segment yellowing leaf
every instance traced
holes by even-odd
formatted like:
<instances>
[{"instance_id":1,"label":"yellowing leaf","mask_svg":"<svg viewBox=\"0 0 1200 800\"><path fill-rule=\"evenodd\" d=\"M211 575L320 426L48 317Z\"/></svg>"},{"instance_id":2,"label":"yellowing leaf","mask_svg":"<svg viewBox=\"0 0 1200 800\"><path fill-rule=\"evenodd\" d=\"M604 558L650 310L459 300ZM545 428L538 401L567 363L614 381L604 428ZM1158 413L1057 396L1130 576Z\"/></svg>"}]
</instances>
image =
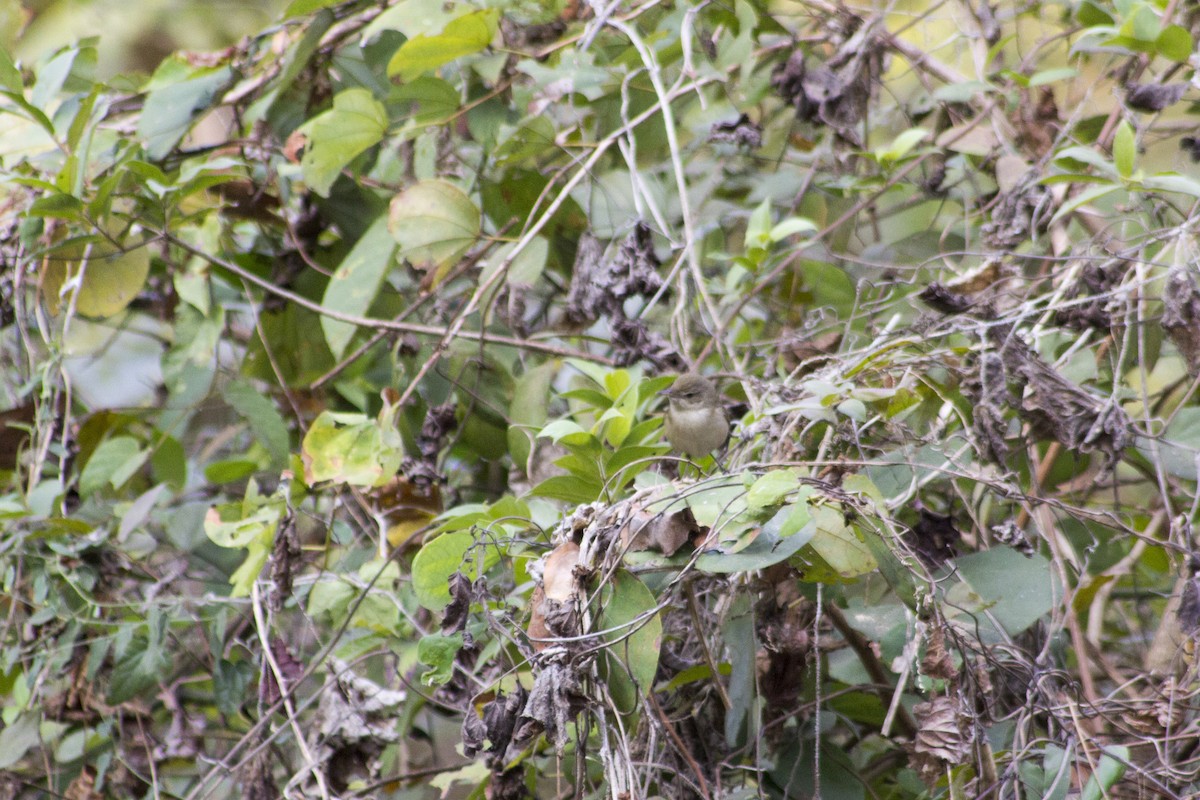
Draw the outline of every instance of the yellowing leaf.
<instances>
[{"instance_id":1,"label":"yellowing leaf","mask_svg":"<svg viewBox=\"0 0 1200 800\"><path fill-rule=\"evenodd\" d=\"M362 486L377 486L392 478L399 468L403 455L403 447L399 432L393 426L363 415L323 412L314 422L305 436L302 447L302 456L305 472L305 482L309 485L322 481L331 480Z\"/></svg>"},{"instance_id":2,"label":"yellowing leaf","mask_svg":"<svg viewBox=\"0 0 1200 800\"><path fill-rule=\"evenodd\" d=\"M419 268L428 270L446 267L453 263L469 249L479 232L481 221L480 211L466 194L455 185L441 180L430 180L417 183L400 192L392 199L389 210L388 229L400 246L400 254Z\"/></svg>"},{"instance_id":3,"label":"yellowing leaf","mask_svg":"<svg viewBox=\"0 0 1200 800\"><path fill-rule=\"evenodd\" d=\"M113 316L126 308L144 286L150 270L150 256L144 245L131 243L129 249L122 249L107 239L91 242L90 249L83 243L71 244L58 251L46 265L43 280L44 298L51 313L56 314L69 304L76 280L81 280L75 302L75 311L83 316L97 318Z\"/></svg>"}]
</instances>

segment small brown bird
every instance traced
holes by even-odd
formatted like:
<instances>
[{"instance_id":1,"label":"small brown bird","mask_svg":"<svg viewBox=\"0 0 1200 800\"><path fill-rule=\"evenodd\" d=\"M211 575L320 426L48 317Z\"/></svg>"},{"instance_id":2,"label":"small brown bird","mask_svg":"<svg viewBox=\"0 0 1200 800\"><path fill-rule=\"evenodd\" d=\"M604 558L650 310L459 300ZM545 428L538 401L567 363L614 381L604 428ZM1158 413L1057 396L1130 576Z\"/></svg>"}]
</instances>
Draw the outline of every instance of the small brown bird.
<instances>
[{"instance_id":1,"label":"small brown bird","mask_svg":"<svg viewBox=\"0 0 1200 800\"><path fill-rule=\"evenodd\" d=\"M664 432L673 449L692 458L700 458L722 447L730 436L730 425L716 387L710 380L696 373L687 373L678 377L673 385L660 393L668 398L669 404L664 417Z\"/></svg>"}]
</instances>

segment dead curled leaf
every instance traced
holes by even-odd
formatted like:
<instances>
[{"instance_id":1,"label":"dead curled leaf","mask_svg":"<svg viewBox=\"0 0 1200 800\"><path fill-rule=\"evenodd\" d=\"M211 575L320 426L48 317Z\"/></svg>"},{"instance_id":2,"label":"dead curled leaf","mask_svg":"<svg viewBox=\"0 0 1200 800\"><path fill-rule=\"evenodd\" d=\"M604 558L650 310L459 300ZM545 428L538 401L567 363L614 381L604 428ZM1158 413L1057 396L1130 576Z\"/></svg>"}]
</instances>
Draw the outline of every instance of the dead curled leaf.
<instances>
[{"instance_id":1,"label":"dead curled leaf","mask_svg":"<svg viewBox=\"0 0 1200 800\"><path fill-rule=\"evenodd\" d=\"M571 540L560 545L547 556L542 574L542 579L535 588L531 600L531 616L526 632L535 651L542 651L553 644L552 638L575 636L579 631L577 600L580 589L575 569L580 563L580 546Z\"/></svg>"},{"instance_id":2,"label":"dead curled leaf","mask_svg":"<svg viewBox=\"0 0 1200 800\"><path fill-rule=\"evenodd\" d=\"M672 513L654 513L642 508L635 509L626 520L620 532L620 545L623 551L628 552L655 550L669 557L679 550L699 529L690 509L686 508Z\"/></svg>"},{"instance_id":3,"label":"dead curled leaf","mask_svg":"<svg viewBox=\"0 0 1200 800\"><path fill-rule=\"evenodd\" d=\"M910 763L927 783L932 784L943 775L947 766L955 767L967 763L972 742L970 716L960 709L955 698L947 696L937 696L926 702L917 704L913 710L918 726L917 738L911 746Z\"/></svg>"},{"instance_id":4,"label":"dead curled leaf","mask_svg":"<svg viewBox=\"0 0 1200 800\"><path fill-rule=\"evenodd\" d=\"M1187 267L1175 267L1168 275L1163 294L1162 326L1185 359L1191 375L1200 374L1200 292Z\"/></svg>"},{"instance_id":5,"label":"dead curled leaf","mask_svg":"<svg viewBox=\"0 0 1200 800\"><path fill-rule=\"evenodd\" d=\"M1035 436L1054 439L1071 450L1103 453L1109 466L1118 460L1133 434L1128 414L1113 399L1097 397L1061 375L1008 326L990 329L987 338L995 350L983 353L979 358L976 375L963 385L974 406L974 427L980 448L998 462L1007 456L1005 406L1013 408Z\"/></svg>"}]
</instances>

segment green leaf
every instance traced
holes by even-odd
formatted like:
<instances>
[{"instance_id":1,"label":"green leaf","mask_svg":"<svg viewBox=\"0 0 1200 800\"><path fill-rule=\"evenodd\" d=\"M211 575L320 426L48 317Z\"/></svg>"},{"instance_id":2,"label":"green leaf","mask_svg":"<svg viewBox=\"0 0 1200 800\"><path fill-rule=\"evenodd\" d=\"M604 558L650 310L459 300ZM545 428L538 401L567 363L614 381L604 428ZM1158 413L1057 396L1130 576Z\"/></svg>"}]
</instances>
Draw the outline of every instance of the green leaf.
<instances>
[{"instance_id":1,"label":"green leaf","mask_svg":"<svg viewBox=\"0 0 1200 800\"><path fill-rule=\"evenodd\" d=\"M287 7L284 13L285 19L310 15L312 12L338 4L342 0L293 0Z\"/></svg>"},{"instance_id":2,"label":"green leaf","mask_svg":"<svg viewBox=\"0 0 1200 800\"><path fill-rule=\"evenodd\" d=\"M359 239L351 250L341 261L327 285L321 304L331 310L354 316L365 316L378 294L388 270L392 264L395 250L395 241L388 232L386 215L381 215ZM341 358L358 328L352 325L322 314L321 323L329 349L335 358Z\"/></svg>"},{"instance_id":3,"label":"green leaf","mask_svg":"<svg viewBox=\"0 0 1200 800\"><path fill-rule=\"evenodd\" d=\"M312 190L322 196L328 196L332 186L344 167L360 154L380 141L387 129L388 119L385 108L367 89L353 88L342 91L334 97L333 107L308 122L300 129L310 138L301 162L305 178Z\"/></svg>"},{"instance_id":4,"label":"green leaf","mask_svg":"<svg viewBox=\"0 0 1200 800\"><path fill-rule=\"evenodd\" d=\"M1160 33L1155 42L1155 48L1160 55L1169 60L1181 63L1186 63L1194 51L1194 43L1188 30L1178 25L1169 25Z\"/></svg>"},{"instance_id":5,"label":"green leaf","mask_svg":"<svg viewBox=\"0 0 1200 800\"><path fill-rule=\"evenodd\" d=\"M733 573L764 569L787 560L812 540L817 531L816 523L812 518L809 506L806 499L784 507L767 523L749 545L733 553L712 552L703 554L696 560L697 569L711 573Z\"/></svg>"},{"instance_id":6,"label":"green leaf","mask_svg":"<svg viewBox=\"0 0 1200 800\"><path fill-rule=\"evenodd\" d=\"M595 440L594 436L573 420L567 419L559 419L546 425L538 432L538 438L548 438L557 443L569 438L569 444L575 445L583 443L582 437L586 437L587 441Z\"/></svg>"},{"instance_id":7,"label":"green leaf","mask_svg":"<svg viewBox=\"0 0 1200 800\"><path fill-rule=\"evenodd\" d=\"M987 608L989 617L998 621L1008 635L1015 636L1027 629L1051 609L1055 601L1055 580L1051 574L1049 561L1038 554L1028 558L1007 547L994 548L960 557L955 562L959 575L977 598Z\"/></svg>"},{"instance_id":8,"label":"green leaf","mask_svg":"<svg viewBox=\"0 0 1200 800\"><path fill-rule=\"evenodd\" d=\"M450 635L432 634L423 636L418 643L418 660L431 668L420 675L422 682L426 687L442 686L450 680L453 674L454 661L464 642L462 633Z\"/></svg>"},{"instance_id":9,"label":"green leaf","mask_svg":"<svg viewBox=\"0 0 1200 800\"><path fill-rule=\"evenodd\" d=\"M1068 67L1040 71L1035 73L1030 77L1029 84L1031 87L1035 87L1070 79L1074 78L1078 76L1078 70Z\"/></svg>"},{"instance_id":10,"label":"green leaf","mask_svg":"<svg viewBox=\"0 0 1200 800\"><path fill-rule=\"evenodd\" d=\"M814 509L814 516L817 522L817 530L812 542L813 549L841 578L851 578L871 572L878 566L869 546L864 543L846 523L844 513L839 509L825 504Z\"/></svg>"},{"instance_id":11,"label":"green leaf","mask_svg":"<svg viewBox=\"0 0 1200 800\"><path fill-rule=\"evenodd\" d=\"M597 499L603 490L602 483L575 475L558 475L543 480L530 492L535 496L559 500L569 503L578 504L591 502Z\"/></svg>"},{"instance_id":12,"label":"green leaf","mask_svg":"<svg viewBox=\"0 0 1200 800\"><path fill-rule=\"evenodd\" d=\"M654 595L637 577L623 569L615 572L599 589L599 601L594 607L599 609L593 629L602 633L602 639L607 645L597 665L601 678L607 683L610 695L618 711L624 715L636 714L641 696L652 689L662 642L662 624L660 615L650 613L658 606Z\"/></svg>"},{"instance_id":13,"label":"green leaf","mask_svg":"<svg viewBox=\"0 0 1200 800\"><path fill-rule=\"evenodd\" d=\"M231 597L245 597L250 595L254 583L258 578L265 566L273 546L275 529L272 527L264 531L247 545L248 550L246 558L230 577L231 588L230 593Z\"/></svg>"},{"instance_id":14,"label":"green leaf","mask_svg":"<svg viewBox=\"0 0 1200 800\"><path fill-rule=\"evenodd\" d=\"M239 548L248 547L257 539L268 533L272 535L282 514L281 503L263 505L243 516L239 515L240 507L236 504L228 504L209 511L204 522L205 534L218 546L228 548ZM233 516L226 521L225 516Z\"/></svg>"},{"instance_id":15,"label":"green leaf","mask_svg":"<svg viewBox=\"0 0 1200 800\"><path fill-rule=\"evenodd\" d=\"M1200 182L1193 178L1173 173L1167 173L1153 175L1142 179L1141 185L1144 189L1153 190L1175 192L1188 195L1195 198L1200 198Z\"/></svg>"},{"instance_id":16,"label":"green leaf","mask_svg":"<svg viewBox=\"0 0 1200 800\"><path fill-rule=\"evenodd\" d=\"M878 161L887 162L900 160L910 152L921 142L929 136L929 131L923 128L917 127L905 131L896 137L888 147L877 150L875 154Z\"/></svg>"},{"instance_id":17,"label":"green leaf","mask_svg":"<svg viewBox=\"0 0 1200 800\"><path fill-rule=\"evenodd\" d=\"M403 81L408 81L458 58L482 51L490 44L495 35L500 14L495 8L473 12L457 18L448 23L441 34L435 36L417 35L405 42L394 55L387 66L388 77L398 77Z\"/></svg>"},{"instance_id":18,"label":"green leaf","mask_svg":"<svg viewBox=\"0 0 1200 800\"><path fill-rule=\"evenodd\" d=\"M106 485L114 489L120 488L144 463L149 456L148 452L140 449L138 441L130 436L114 436L101 443L92 454L87 463L80 478L80 493L84 496L89 496L100 490Z\"/></svg>"},{"instance_id":19,"label":"green leaf","mask_svg":"<svg viewBox=\"0 0 1200 800\"><path fill-rule=\"evenodd\" d=\"M106 699L108 703L115 705L123 703L137 696L157 688L160 682L167 678L171 660L158 636L154 642L144 636L137 636L113 666Z\"/></svg>"},{"instance_id":20,"label":"green leaf","mask_svg":"<svg viewBox=\"0 0 1200 800\"><path fill-rule=\"evenodd\" d=\"M1091 187L1063 204L1053 216L1051 222L1057 221L1090 202L1122 188L1118 185L1109 183Z\"/></svg>"},{"instance_id":21,"label":"green leaf","mask_svg":"<svg viewBox=\"0 0 1200 800\"><path fill-rule=\"evenodd\" d=\"M147 156L154 161L164 159L184 136L200 113L208 109L213 100L224 93L233 83L236 75L230 67L193 70L185 79L155 87L148 95L139 118L138 133L145 143ZM163 64L155 74L153 83L159 83L165 75L178 69L178 64Z\"/></svg>"},{"instance_id":22,"label":"green leaf","mask_svg":"<svg viewBox=\"0 0 1200 800\"><path fill-rule=\"evenodd\" d=\"M424 607L432 611L440 611L450 603L449 580L454 574L461 572L473 581L484 571L497 562L500 557L495 547L479 542L471 532L460 531L441 535L425 544L414 558L412 568L412 585L418 602Z\"/></svg>"},{"instance_id":23,"label":"green leaf","mask_svg":"<svg viewBox=\"0 0 1200 800\"><path fill-rule=\"evenodd\" d=\"M778 242L798 233L810 233L818 231L818 226L811 220L799 217L788 217L772 227L768 235L771 242Z\"/></svg>"},{"instance_id":24,"label":"green leaf","mask_svg":"<svg viewBox=\"0 0 1200 800\"><path fill-rule=\"evenodd\" d=\"M1113 149L1114 162L1117 173L1123 178L1127 179L1132 175L1136 152L1135 136L1132 128L1126 120L1122 120L1117 129L1114 140Z\"/></svg>"},{"instance_id":25,"label":"green leaf","mask_svg":"<svg viewBox=\"0 0 1200 800\"><path fill-rule=\"evenodd\" d=\"M236 412L249 423L251 430L271 456L273 469L280 470L286 466L290 455L289 435L285 422L274 404L263 394L244 381L235 381L224 388L223 395L225 399Z\"/></svg>"},{"instance_id":26,"label":"green leaf","mask_svg":"<svg viewBox=\"0 0 1200 800\"><path fill-rule=\"evenodd\" d=\"M1138 438L1137 449L1153 464L1160 463L1169 475L1189 481L1197 481L1197 458L1200 453L1200 408L1186 407L1178 410L1157 441L1153 441L1143 438Z\"/></svg>"},{"instance_id":27,"label":"green leaf","mask_svg":"<svg viewBox=\"0 0 1200 800\"><path fill-rule=\"evenodd\" d=\"M795 469L778 469L769 471L757 479L750 487L746 495L746 506L748 510L753 511L779 504L788 494L800 487L799 474Z\"/></svg>"},{"instance_id":28,"label":"green leaf","mask_svg":"<svg viewBox=\"0 0 1200 800\"><path fill-rule=\"evenodd\" d=\"M84 207L82 201L78 198L66 193L56 191L40 197L32 203L28 211L28 216L76 220L80 219Z\"/></svg>"},{"instance_id":29,"label":"green leaf","mask_svg":"<svg viewBox=\"0 0 1200 800\"><path fill-rule=\"evenodd\" d=\"M412 185L396 195L389 204L388 229L400 246L400 255L420 269L435 270L436 277L440 278L448 267L467 252L479 234L481 223L480 211L466 194L456 186L443 180L428 180Z\"/></svg>"},{"instance_id":30,"label":"green leaf","mask_svg":"<svg viewBox=\"0 0 1200 800\"><path fill-rule=\"evenodd\" d=\"M522 467L526 467L532 448L533 430L545 423L553 379L560 371L560 363L555 359L528 370L517 380L509 410L508 446L514 462Z\"/></svg>"},{"instance_id":31,"label":"green leaf","mask_svg":"<svg viewBox=\"0 0 1200 800\"><path fill-rule=\"evenodd\" d=\"M1124 775L1127 769L1131 756L1129 748L1117 745L1108 745L1103 747L1100 762L1086 784L1081 795L1081 800L1102 800Z\"/></svg>"},{"instance_id":32,"label":"green leaf","mask_svg":"<svg viewBox=\"0 0 1200 800\"><path fill-rule=\"evenodd\" d=\"M748 248L766 248L771 242L772 217L770 200L766 199L759 204L752 213L747 224L745 238Z\"/></svg>"},{"instance_id":33,"label":"green leaf","mask_svg":"<svg viewBox=\"0 0 1200 800\"><path fill-rule=\"evenodd\" d=\"M316 618L324 614L329 616L331 622L335 625L340 625L344 623L346 613L350 604L356 596L356 590L342 579L323 579L316 583L312 588L308 596L308 605L307 610L309 615Z\"/></svg>"},{"instance_id":34,"label":"green leaf","mask_svg":"<svg viewBox=\"0 0 1200 800\"><path fill-rule=\"evenodd\" d=\"M22 77L7 48L0 46L0 86L16 95L21 95L24 91L24 85Z\"/></svg>"},{"instance_id":35,"label":"green leaf","mask_svg":"<svg viewBox=\"0 0 1200 800\"><path fill-rule=\"evenodd\" d=\"M244 480L254 474L259 469L259 462L247 459L237 458L219 460L206 465L204 472L205 480L214 484L225 484Z\"/></svg>"}]
</instances>

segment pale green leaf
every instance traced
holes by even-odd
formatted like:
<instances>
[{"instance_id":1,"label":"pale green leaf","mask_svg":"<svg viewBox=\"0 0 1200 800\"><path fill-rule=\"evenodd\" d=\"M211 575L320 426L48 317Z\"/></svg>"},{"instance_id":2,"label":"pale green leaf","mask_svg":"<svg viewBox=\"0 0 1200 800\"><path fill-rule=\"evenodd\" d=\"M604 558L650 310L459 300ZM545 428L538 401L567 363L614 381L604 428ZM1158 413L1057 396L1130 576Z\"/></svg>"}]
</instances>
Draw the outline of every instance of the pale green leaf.
<instances>
[{"instance_id":1,"label":"pale green leaf","mask_svg":"<svg viewBox=\"0 0 1200 800\"><path fill-rule=\"evenodd\" d=\"M358 240L336 269L326 288L321 304L328 309L352 316L366 316L380 289L389 268L392 264L396 245L388 230L386 215L381 215ZM352 325L322 314L320 319L327 343L334 357L341 359L357 329Z\"/></svg>"},{"instance_id":2,"label":"pale green leaf","mask_svg":"<svg viewBox=\"0 0 1200 800\"><path fill-rule=\"evenodd\" d=\"M400 247L399 255L423 270L437 270L437 274L461 257L472 245L480 230L481 216L479 209L463 191L451 183L441 180L430 180L416 183L397 194L391 201L388 216L388 229Z\"/></svg>"},{"instance_id":3,"label":"pale green leaf","mask_svg":"<svg viewBox=\"0 0 1200 800\"><path fill-rule=\"evenodd\" d=\"M341 92L334 97L332 108L310 120L301 129L309 138L301 163L305 178L312 190L325 197L343 169L357 156L380 141L387 129L388 119L385 107L365 88L351 88Z\"/></svg>"},{"instance_id":4,"label":"pale green leaf","mask_svg":"<svg viewBox=\"0 0 1200 800\"><path fill-rule=\"evenodd\" d=\"M490 44L496 32L499 16L495 9L476 11L457 18L448 23L441 34L435 36L417 35L405 42L393 56L387 67L387 75L408 81L461 57L480 52Z\"/></svg>"},{"instance_id":5,"label":"pale green leaf","mask_svg":"<svg viewBox=\"0 0 1200 800\"><path fill-rule=\"evenodd\" d=\"M1118 175L1127 179L1132 175L1136 153L1135 135L1132 128L1126 120L1122 120L1118 127L1114 138L1113 149L1114 164Z\"/></svg>"}]
</instances>

